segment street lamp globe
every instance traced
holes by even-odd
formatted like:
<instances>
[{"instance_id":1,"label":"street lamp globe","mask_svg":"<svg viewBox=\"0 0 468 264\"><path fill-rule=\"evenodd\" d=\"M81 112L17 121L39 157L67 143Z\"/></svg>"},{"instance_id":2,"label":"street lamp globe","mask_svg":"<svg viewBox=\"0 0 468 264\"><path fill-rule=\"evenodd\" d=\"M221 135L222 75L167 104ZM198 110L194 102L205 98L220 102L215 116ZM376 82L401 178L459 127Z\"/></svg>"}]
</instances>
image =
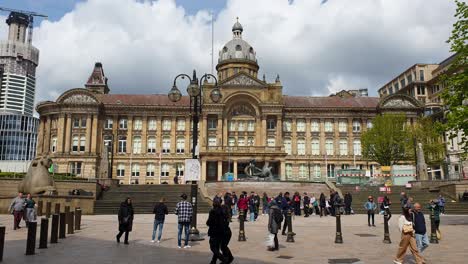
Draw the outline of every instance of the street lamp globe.
<instances>
[{"instance_id":1,"label":"street lamp globe","mask_svg":"<svg viewBox=\"0 0 468 264\"><path fill-rule=\"evenodd\" d=\"M188 84L187 91L187 93L192 97L197 97L200 93L200 89L199 85L195 82L191 82L189 86Z\"/></svg>"},{"instance_id":2,"label":"street lamp globe","mask_svg":"<svg viewBox=\"0 0 468 264\"><path fill-rule=\"evenodd\" d=\"M215 87L211 92L210 96L211 100L215 103L218 103L222 97L222 95L219 88L217 87Z\"/></svg>"},{"instance_id":3,"label":"street lamp globe","mask_svg":"<svg viewBox=\"0 0 468 264\"><path fill-rule=\"evenodd\" d=\"M180 91L177 87L178 86L174 85L168 94L169 99L173 102L177 102L181 99L182 95Z\"/></svg>"}]
</instances>

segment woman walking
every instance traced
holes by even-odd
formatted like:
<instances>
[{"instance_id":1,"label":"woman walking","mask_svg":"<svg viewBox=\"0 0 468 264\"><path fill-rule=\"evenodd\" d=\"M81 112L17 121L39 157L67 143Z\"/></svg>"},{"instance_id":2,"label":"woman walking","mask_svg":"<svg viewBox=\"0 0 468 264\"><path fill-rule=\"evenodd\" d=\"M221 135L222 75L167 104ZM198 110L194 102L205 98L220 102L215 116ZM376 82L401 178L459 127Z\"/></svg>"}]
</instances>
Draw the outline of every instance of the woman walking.
<instances>
[{"instance_id":1,"label":"woman walking","mask_svg":"<svg viewBox=\"0 0 468 264\"><path fill-rule=\"evenodd\" d=\"M262 198L262 215L269 214L269 207L270 199L266 193L267 192L264 192Z\"/></svg>"},{"instance_id":2,"label":"woman walking","mask_svg":"<svg viewBox=\"0 0 468 264\"><path fill-rule=\"evenodd\" d=\"M134 215L134 212L130 197L129 199L128 197L124 202L121 203L118 213L119 228L119 232L116 237L117 243L120 243L120 239L123 234L125 233L124 244L129 244L128 241L129 232L133 231L132 230L132 227Z\"/></svg>"},{"instance_id":3,"label":"woman walking","mask_svg":"<svg viewBox=\"0 0 468 264\"><path fill-rule=\"evenodd\" d=\"M300 216L301 214L300 204L301 202L301 195L300 197L299 192L295 192L293 196L292 202L294 211L294 213L296 216Z\"/></svg>"},{"instance_id":4,"label":"woman walking","mask_svg":"<svg viewBox=\"0 0 468 264\"><path fill-rule=\"evenodd\" d=\"M403 213L400 217L398 221L399 221L399 228L401 235L401 240L399 244L399 248L396 257L393 262L396 264L402 264L405 254L409 246L411 252L415 258L416 264L420 264L424 263L424 260L417 249L416 242L414 235L414 230L413 226L412 217L410 213L410 208L403 208Z\"/></svg>"},{"instance_id":5,"label":"woman walking","mask_svg":"<svg viewBox=\"0 0 468 264\"><path fill-rule=\"evenodd\" d=\"M269 247L268 250L271 251L279 250L279 246L277 234L281 226L282 220L283 222L283 217L282 213L275 200L271 200L270 207L268 227L269 233L274 235L273 242L274 240L274 245L273 247Z\"/></svg>"},{"instance_id":6,"label":"woman walking","mask_svg":"<svg viewBox=\"0 0 468 264\"><path fill-rule=\"evenodd\" d=\"M321 193L319 198L320 212L320 217L324 216L324 215L326 216L327 215L326 208L327 203L326 198L324 194L325 193Z\"/></svg>"},{"instance_id":7,"label":"woman walking","mask_svg":"<svg viewBox=\"0 0 468 264\"><path fill-rule=\"evenodd\" d=\"M25 205L26 213L25 218L26 226L28 227L29 222L36 222L37 216L36 210L35 207L36 203L32 198L31 194L27 194L27 197L25 201Z\"/></svg>"},{"instance_id":8,"label":"woman walking","mask_svg":"<svg viewBox=\"0 0 468 264\"><path fill-rule=\"evenodd\" d=\"M368 219L368 225L370 228L371 224L371 218L372 220L372 226L375 227L374 217L375 215L375 211L377 207L377 206L373 200L373 197L371 196L369 196L367 201L364 206L367 211Z\"/></svg>"},{"instance_id":9,"label":"woman walking","mask_svg":"<svg viewBox=\"0 0 468 264\"><path fill-rule=\"evenodd\" d=\"M216 264L218 259L223 263L227 263L226 259L220 251L222 241L225 234L225 228L228 223L227 218L219 200L213 200L213 208L210 210L208 219L206 223L208 227L208 235L210 238L209 242L210 246L210 250L212 251L213 255L212 259L210 264Z\"/></svg>"},{"instance_id":10,"label":"woman walking","mask_svg":"<svg viewBox=\"0 0 468 264\"><path fill-rule=\"evenodd\" d=\"M160 199L159 203L156 204L153 209L153 213L155 214L154 224L151 243L152 242L153 244L155 242L155 238L158 227L159 227L159 231L158 236L157 243L160 243L164 224L165 218L165 217L168 213L168 209L166 205L165 204L166 201L164 197Z\"/></svg>"},{"instance_id":11,"label":"woman walking","mask_svg":"<svg viewBox=\"0 0 468 264\"><path fill-rule=\"evenodd\" d=\"M246 216L248 207L248 197L247 199L246 194L242 193L239 198L238 204L238 208L240 212L244 212L243 213L244 222L246 220Z\"/></svg>"}]
</instances>

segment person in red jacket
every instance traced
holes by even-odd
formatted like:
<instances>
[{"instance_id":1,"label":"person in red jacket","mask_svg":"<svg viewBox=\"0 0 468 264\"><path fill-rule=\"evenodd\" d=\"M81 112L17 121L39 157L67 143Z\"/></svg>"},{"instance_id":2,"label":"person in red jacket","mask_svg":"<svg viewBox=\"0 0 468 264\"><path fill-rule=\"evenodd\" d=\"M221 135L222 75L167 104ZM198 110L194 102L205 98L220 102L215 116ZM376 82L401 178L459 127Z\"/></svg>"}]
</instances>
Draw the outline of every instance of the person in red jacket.
<instances>
[{"instance_id":1,"label":"person in red jacket","mask_svg":"<svg viewBox=\"0 0 468 264\"><path fill-rule=\"evenodd\" d=\"M243 192L240 196L238 203L239 212L240 211L244 212L243 213L244 221L246 220L246 215L248 207L248 199L247 197Z\"/></svg>"}]
</instances>

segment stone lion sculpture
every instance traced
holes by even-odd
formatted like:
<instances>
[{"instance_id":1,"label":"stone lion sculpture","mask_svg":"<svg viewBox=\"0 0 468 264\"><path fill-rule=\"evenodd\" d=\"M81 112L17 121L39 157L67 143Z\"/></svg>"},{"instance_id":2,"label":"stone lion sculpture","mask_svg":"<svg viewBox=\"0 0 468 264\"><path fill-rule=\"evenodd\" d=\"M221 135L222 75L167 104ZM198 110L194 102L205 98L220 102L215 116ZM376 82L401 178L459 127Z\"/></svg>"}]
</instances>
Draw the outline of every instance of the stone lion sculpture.
<instances>
[{"instance_id":1,"label":"stone lion sculpture","mask_svg":"<svg viewBox=\"0 0 468 264\"><path fill-rule=\"evenodd\" d=\"M26 175L21 183L19 184L18 189L19 192L35 194L49 194L49 195L57 193L56 187L54 181L49 173L49 169L52 164L52 160L47 156L45 157L38 157L31 162L30 166Z\"/></svg>"}]
</instances>

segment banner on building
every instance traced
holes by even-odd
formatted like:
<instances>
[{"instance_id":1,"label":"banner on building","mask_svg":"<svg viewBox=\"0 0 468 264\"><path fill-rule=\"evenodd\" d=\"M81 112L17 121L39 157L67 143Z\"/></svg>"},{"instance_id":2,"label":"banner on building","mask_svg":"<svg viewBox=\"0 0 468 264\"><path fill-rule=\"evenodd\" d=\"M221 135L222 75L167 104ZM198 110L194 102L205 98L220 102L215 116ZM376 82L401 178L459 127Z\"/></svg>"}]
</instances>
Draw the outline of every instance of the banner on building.
<instances>
[{"instance_id":1,"label":"banner on building","mask_svg":"<svg viewBox=\"0 0 468 264\"><path fill-rule=\"evenodd\" d=\"M185 173L184 182L191 181L200 181L201 175L201 168L200 163L198 159L186 159L185 162Z\"/></svg>"}]
</instances>

